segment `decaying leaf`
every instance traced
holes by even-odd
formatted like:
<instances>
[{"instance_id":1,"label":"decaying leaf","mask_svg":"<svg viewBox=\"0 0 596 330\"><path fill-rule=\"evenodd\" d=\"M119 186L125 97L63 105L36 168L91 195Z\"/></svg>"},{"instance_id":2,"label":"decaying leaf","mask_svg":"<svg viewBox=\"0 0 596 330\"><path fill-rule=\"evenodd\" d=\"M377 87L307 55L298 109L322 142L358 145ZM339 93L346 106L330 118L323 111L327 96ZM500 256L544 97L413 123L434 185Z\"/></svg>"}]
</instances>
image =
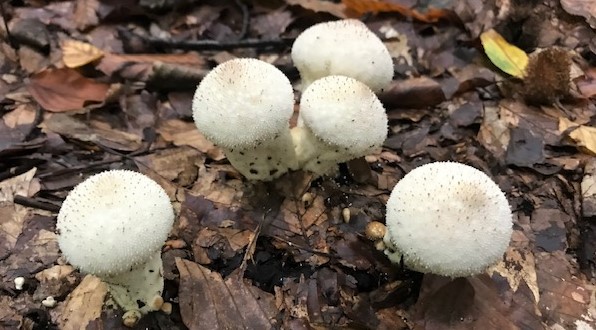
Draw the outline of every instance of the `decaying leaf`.
<instances>
[{"instance_id":1,"label":"decaying leaf","mask_svg":"<svg viewBox=\"0 0 596 330\"><path fill-rule=\"evenodd\" d=\"M486 54L493 64L503 71L511 75L520 78L524 78L525 70L528 64L528 56L524 51L506 41L499 33L492 29L481 34L480 38Z\"/></svg>"},{"instance_id":2,"label":"decaying leaf","mask_svg":"<svg viewBox=\"0 0 596 330\"><path fill-rule=\"evenodd\" d=\"M573 141L577 143L579 149L585 153L592 155L596 155L596 128L594 127L583 125L579 125L567 119L568 118L561 117L559 120L559 132L563 133L564 132L568 133L568 135Z\"/></svg>"},{"instance_id":3,"label":"decaying leaf","mask_svg":"<svg viewBox=\"0 0 596 330\"><path fill-rule=\"evenodd\" d=\"M584 171L584 176L581 183L582 201L582 212L583 216L587 218L596 216L596 159L591 159L586 165Z\"/></svg>"},{"instance_id":4,"label":"decaying leaf","mask_svg":"<svg viewBox=\"0 0 596 330\"><path fill-rule=\"evenodd\" d=\"M63 112L82 109L90 102L101 102L105 101L109 89L109 85L104 83L100 83L85 77L73 69L67 68L61 69L48 69L32 76L27 88L35 100L45 109L54 112Z\"/></svg>"},{"instance_id":5,"label":"decaying leaf","mask_svg":"<svg viewBox=\"0 0 596 330\"><path fill-rule=\"evenodd\" d=\"M487 272L490 274L496 273L505 278L513 292L516 292L519 288L522 281L529 287L533 295L535 303L538 303L540 299L535 266L535 262L533 254L529 251L525 251L515 248L510 247L505 254L505 258L497 264L491 267Z\"/></svg>"},{"instance_id":6,"label":"decaying leaf","mask_svg":"<svg viewBox=\"0 0 596 330\"><path fill-rule=\"evenodd\" d=\"M589 0L561 0L561 5L565 11L566 11L570 14L584 17L589 24L592 28L596 28L596 2Z\"/></svg>"},{"instance_id":7,"label":"decaying leaf","mask_svg":"<svg viewBox=\"0 0 596 330\"><path fill-rule=\"evenodd\" d=\"M36 177L35 179L34 177L37 170L38 169L34 168L24 173L6 180L0 182L0 202L12 202L15 195L19 195L27 197L31 196L38 192L40 188L39 181Z\"/></svg>"},{"instance_id":8,"label":"decaying leaf","mask_svg":"<svg viewBox=\"0 0 596 330\"><path fill-rule=\"evenodd\" d=\"M89 27L97 25L99 21L97 14L97 11L99 7L99 0L75 0L74 19L76 26L79 30L84 30Z\"/></svg>"},{"instance_id":9,"label":"decaying leaf","mask_svg":"<svg viewBox=\"0 0 596 330\"><path fill-rule=\"evenodd\" d=\"M404 16L413 18L420 21L429 23L438 21L439 19L444 18L448 15L447 11L435 8L429 8L426 12L422 13L416 10L394 2L379 0L342 0L342 3L345 5L347 10L355 13L354 17L358 17L368 13L378 14L383 12L388 13L398 13Z\"/></svg>"},{"instance_id":10,"label":"decaying leaf","mask_svg":"<svg viewBox=\"0 0 596 330\"><path fill-rule=\"evenodd\" d=\"M75 40L66 40L61 43L61 45L63 56L63 61L66 67L75 68L83 66L96 60L100 58L104 55L103 51L96 47L90 44Z\"/></svg>"},{"instance_id":11,"label":"decaying leaf","mask_svg":"<svg viewBox=\"0 0 596 330\"><path fill-rule=\"evenodd\" d=\"M296 5L315 12L325 12L340 18L346 18L348 17L345 12L346 8L344 4L339 4L327 1L315 0L286 0L285 2L291 5Z\"/></svg>"},{"instance_id":12,"label":"decaying leaf","mask_svg":"<svg viewBox=\"0 0 596 330\"><path fill-rule=\"evenodd\" d=\"M174 143L174 145L179 146L187 145L207 154L212 158L216 160L222 160L225 156L221 150L216 147L201 134L193 123L186 122L176 119L171 119L173 120L164 121L157 130L166 141Z\"/></svg>"},{"instance_id":13,"label":"decaying leaf","mask_svg":"<svg viewBox=\"0 0 596 330\"><path fill-rule=\"evenodd\" d=\"M177 258L175 263L180 273L180 285L179 294L181 315L184 323L187 327L194 329L269 329L276 324L275 318L278 312L272 295L259 290L248 285L243 278L233 274L225 280L217 273L190 261Z\"/></svg>"},{"instance_id":14,"label":"decaying leaf","mask_svg":"<svg viewBox=\"0 0 596 330\"><path fill-rule=\"evenodd\" d=\"M100 317L105 297L108 291L107 285L98 278L92 275L87 275L81 282L68 296L62 307L60 307L58 321L61 329L70 330L77 330L83 328L92 321Z\"/></svg>"}]
</instances>

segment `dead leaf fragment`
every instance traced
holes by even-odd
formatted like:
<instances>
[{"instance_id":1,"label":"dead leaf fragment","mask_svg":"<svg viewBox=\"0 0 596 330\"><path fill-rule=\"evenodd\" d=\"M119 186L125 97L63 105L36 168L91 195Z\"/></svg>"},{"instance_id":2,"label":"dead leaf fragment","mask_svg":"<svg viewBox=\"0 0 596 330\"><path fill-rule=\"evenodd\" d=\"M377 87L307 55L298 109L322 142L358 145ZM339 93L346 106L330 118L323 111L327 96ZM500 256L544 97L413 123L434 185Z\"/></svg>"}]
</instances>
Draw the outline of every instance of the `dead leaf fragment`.
<instances>
[{"instance_id":1,"label":"dead leaf fragment","mask_svg":"<svg viewBox=\"0 0 596 330\"><path fill-rule=\"evenodd\" d=\"M536 272L534 256L531 252L511 247L510 246L505 254L504 258L497 264L490 267L487 271L488 274L492 274L496 273L505 278L510 287L514 293L518 290L523 280L531 290L535 302L538 303L540 298Z\"/></svg>"},{"instance_id":2,"label":"dead leaf fragment","mask_svg":"<svg viewBox=\"0 0 596 330\"><path fill-rule=\"evenodd\" d=\"M349 12L354 13L352 17L359 17L369 13L377 14L380 13L398 13L404 16L413 18L420 21L428 23L436 22L440 19L448 16L448 12L444 10L436 8L429 8L423 13L400 4L394 2L379 0L341 0Z\"/></svg>"},{"instance_id":3,"label":"dead leaf fragment","mask_svg":"<svg viewBox=\"0 0 596 330\"><path fill-rule=\"evenodd\" d=\"M32 76L27 88L35 100L45 109L54 112L63 112L82 109L89 102L101 102L105 101L109 88L108 84L96 82L92 79L86 78L73 69L66 68L60 69L48 69Z\"/></svg>"},{"instance_id":4,"label":"dead leaf fragment","mask_svg":"<svg viewBox=\"0 0 596 330\"><path fill-rule=\"evenodd\" d=\"M596 2L589 0L561 0L561 5L565 11L570 14L584 17L588 23L592 28L596 28Z\"/></svg>"},{"instance_id":5,"label":"dead leaf fragment","mask_svg":"<svg viewBox=\"0 0 596 330\"><path fill-rule=\"evenodd\" d=\"M74 19L76 26L79 30L84 30L89 27L97 25L99 21L97 14L97 10L99 7L99 0L75 0Z\"/></svg>"},{"instance_id":6,"label":"dead leaf fragment","mask_svg":"<svg viewBox=\"0 0 596 330\"><path fill-rule=\"evenodd\" d=\"M567 119L568 118L560 117L559 120L559 132L563 133L570 129L568 135L572 140L578 144L578 148L583 152L590 155L596 155L596 128L594 127L583 125L579 125Z\"/></svg>"},{"instance_id":7,"label":"dead leaf fragment","mask_svg":"<svg viewBox=\"0 0 596 330\"><path fill-rule=\"evenodd\" d=\"M180 273L180 286L179 290L180 310L183 322L190 329L268 329L273 327L277 313L272 295L261 291L248 285L242 277L233 274L225 280L217 273L190 261L177 258L176 265Z\"/></svg>"},{"instance_id":8,"label":"dead leaf fragment","mask_svg":"<svg viewBox=\"0 0 596 330\"><path fill-rule=\"evenodd\" d=\"M325 12L330 14L339 18L348 18L345 12L346 8L344 4L340 4L334 3L328 1L314 0L285 0L290 5L296 5L301 7L305 9L311 10L315 12Z\"/></svg>"},{"instance_id":9,"label":"dead leaf fragment","mask_svg":"<svg viewBox=\"0 0 596 330\"><path fill-rule=\"evenodd\" d=\"M75 68L83 66L96 60L102 57L104 54L102 50L90 44L75 40L66 40L61 43L61 45L63 56L63 61L65 65L70 68Z\"/></svg>"},{"instance_id":10,"label":"dead leaf fragment","mask_svg":"<svg viewBox=\"0 0 596 330\"><path fill-rule=\"evenodd\" d=\"M528 56L524 51L506 41L499 33L492 29L481 34L480 39L486 54L493 64L503 71L511 75L520 78L524 78L525 70L528 64Z\"/></svg>"},{"instance_id":11,"label":"dead leaf fragment","mask_svg":"<svg viewBox=\"0 0 596 330\"><path fill-rule=\"evenodd\" d=\"M74 330L83 329L92 321L100 317L105 297L108 291L107 285L98 278L92 275L87 275L75 289L69 294L59 315L58 322L61 329L68 330Z\"/></svg>"}]
</instances>

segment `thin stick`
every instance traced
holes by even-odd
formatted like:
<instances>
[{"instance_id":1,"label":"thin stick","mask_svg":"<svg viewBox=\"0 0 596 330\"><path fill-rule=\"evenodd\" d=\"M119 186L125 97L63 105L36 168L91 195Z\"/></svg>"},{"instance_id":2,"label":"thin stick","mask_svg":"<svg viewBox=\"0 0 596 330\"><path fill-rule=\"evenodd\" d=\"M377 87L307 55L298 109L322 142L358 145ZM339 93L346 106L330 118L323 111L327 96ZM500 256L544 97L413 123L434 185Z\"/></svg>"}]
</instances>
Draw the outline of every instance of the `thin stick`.
<instances>
[{"instance_id":1,"label":"thin stick","mask_svg":"<svg viewBox=\"0 0 596 330\"><path fill-rule=\"evenodd\" d=\"M1 2L0 3L0 13L3 19L5 29L7 34L7 38L9 43L11 47L15 49L17 48L17 44L10 32L7 21L7 15L4 6L4 1L3 1Z\"/></svg>"},{"instance_id":2,"label":"thin stick","mask_svg":"<svg viewBox=\"0 0 596 330\"><path fill-rule=\"evenodd\" d=\"M169 40L153 38L138 35L126 30L121 29L120 32L126 39L139 38L154 47L172 48L175 49L200 51L209 50L229 50L243 48L282 48L290 46L294 42L295 38L282 38L266 40L254 39L248 39L226 42L221 42L213 40L198 40L194 41L180 40Z\"/></svg>"}]
</instances>

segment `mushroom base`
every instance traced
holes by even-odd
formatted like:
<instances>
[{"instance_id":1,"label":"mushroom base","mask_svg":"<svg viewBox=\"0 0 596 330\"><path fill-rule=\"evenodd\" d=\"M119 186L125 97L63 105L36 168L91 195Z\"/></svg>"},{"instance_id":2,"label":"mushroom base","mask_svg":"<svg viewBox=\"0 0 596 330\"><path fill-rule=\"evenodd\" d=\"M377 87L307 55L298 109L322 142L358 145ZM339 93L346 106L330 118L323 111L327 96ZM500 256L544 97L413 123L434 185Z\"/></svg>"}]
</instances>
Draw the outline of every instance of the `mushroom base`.
<instances>
[{"instance_id":1,"label":"mushroom base","mask_svg":"<svg viewBox=\"0 0 596 330\"><path fill-rule=\"evenodd\" d=\"M363 156L364 155L355 155L340 147L325 142L316 137L308 127L298 126L291 129L294 142L294 146L296 155L300 168L314 173L318 175L332 175L337 173L338 169L338 164L344 162Z\"/></svg>"},{"instance_id":2,"label":"mushroom base","mask_svg":"<svg viewBox=\"0 0 596 330\"><path fill-rule=\"evenodd\" d=\"M105 276L101 279L108 284L110 293L115 302L126 311L137 310L143 314L160 309L163 302L161 295L164 287L163 272L163 266L161 258L161 251L157 250L146 263L139 265L127 272L110 276Z\"/></svg>"},{"instance_id":3,"label":"mushroom base","mask_svg":"<svg viewBox=\"0 0 596 330\"><path fill-rule=\"evenodd\" d=\"M289 171L298 169L298 162L295 155L292 137L289 129L285 129L277 134L274 139L265 141L258 142L254 147L241 149L224 149L226 155L231 164L243 175L250 180L258 180L269 181L277 178Z\"/></svg>"}]
</instances>

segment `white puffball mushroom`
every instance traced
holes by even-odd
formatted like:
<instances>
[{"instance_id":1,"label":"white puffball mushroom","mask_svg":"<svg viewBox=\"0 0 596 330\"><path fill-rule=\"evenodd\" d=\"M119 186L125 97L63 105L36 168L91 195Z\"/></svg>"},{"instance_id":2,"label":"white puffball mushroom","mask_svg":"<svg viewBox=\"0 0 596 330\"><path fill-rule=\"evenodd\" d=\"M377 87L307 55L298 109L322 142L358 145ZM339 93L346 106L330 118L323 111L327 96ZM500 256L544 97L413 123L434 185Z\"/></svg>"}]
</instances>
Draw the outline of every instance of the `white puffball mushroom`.
<instances>
[{"instance_id":1,"label":"white puffball mushroom","mask_svg":"<svg viewBox=\"0 0 596 330\"><path fill-rule=\"evenodd\" d=\"M303 92L300 102L300 108L298 124L292 131L296 152L300 166L304 169L319 175L333 174L337 169L337 164L361 157L373 152L380 147L386 138L388 122L384 107L370 88L358 80L343 76L327 76L314 82Z\"/></svg>"},{"instance_id":2,"label":"white puffball mushroom","mask_svg":"<svg viewBox=\"0 0 596 330\"><path fill-rule=\"evenodd\" d=\"M301 76L303 90L316 80L329 75L342 75L354 78L366 84L375 92L379 92L388 86L392 79L394 70L391 56L387 48L377 36L363 23L354 19L341 20L321 23L312 26L305 30L296 38L291 51L291 57Z\"/></svg>"},{"instance_id":3,"label":"white puffball mushroom","mask_svg":"<svg viewBox=\"0 0 596 330\"><path fill-rule=\"evenodd\" d=\"M209 140L223 149L231 164L242 174L250 180L272 180L297 167L289 126L289 120L293 114L294 100L293 89L289 80L281 71L271 64L256 59L242 58L221 63L205 76L197 88L192 102L193 116L196 126Z\"/></svg>"},{"instance_id":4,"label":"white puffball mushroom","mask_svg":"<svg viewBox=\"0 0 596 330\"><path fill-rule=\"evenodd\" d=\"M143 174L127 170L112 170L93 175L75 187L66 198L58 214L57 227L59 234L58 241L60 248L68 262L82 271L98 276L108 284L110 293L116 302L126 311L137 310L143 313L158 309L152 302L162 294L164 283L161 256L161 249L173 225L174 213L168 195L160 185Z\"/></svg>"},{"instance_id":5,"label":"white puffball mushroom","mask_svg":"<svg viewBox=\"0 0 596 330\"><path fill-rule=\"evenodd\" d=\"M399 263L402 256L405 265L416 271L454 277L468 276L478 274L501 259L509 244L512 233L512 214L506 197L497 184L481 171L470 166L454 162L435 162L415 168L400 180L393 190L387 203L386 225L387 229L384 239L387 248L385 252L393 262Z\"/></svg>"}]
</instances>

